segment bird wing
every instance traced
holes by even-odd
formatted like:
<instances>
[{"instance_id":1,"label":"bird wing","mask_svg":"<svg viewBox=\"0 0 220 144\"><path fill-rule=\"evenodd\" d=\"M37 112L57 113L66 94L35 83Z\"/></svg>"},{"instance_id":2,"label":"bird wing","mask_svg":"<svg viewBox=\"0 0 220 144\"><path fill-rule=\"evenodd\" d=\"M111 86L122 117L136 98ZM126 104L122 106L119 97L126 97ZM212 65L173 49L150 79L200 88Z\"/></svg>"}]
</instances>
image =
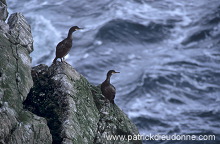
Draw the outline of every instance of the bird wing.
<instances>
[{"instance_id":1,"label":"bird wing","mask_svg":"<svg viewBox=\"0 0 220 144\"><path fill-rule=\"evenodd\" d=\"M104 88L103 93L104 91L103 95L105 96L110 100L114 99L115 97L116 91L115 93L116 90L114 86L110 84L110 85Z\"/></svg>"},{"instance_id":2,"label":"bird wing","mask_svg":"<svg viewBox=\"0 0 220 144\"><path fill-rule=\"evenodd\" d=\"M111 95L112 96L111 99L114 99L115 98L116 90L114 86L112 84L110 88L109 87L109 92Z\"/></svg>"},{"instance_id":3,"label":"bird wing","mask_svg":"<svg viewBox=\"0 0 220 144\"><path fill-rule=\"evenodd\" d=\"M72 46L68 40L66 39L62 40L64 41L59 42L56 48L56 56L59 58L64 57L69 51Z\"/></svg>"}]
</instances>

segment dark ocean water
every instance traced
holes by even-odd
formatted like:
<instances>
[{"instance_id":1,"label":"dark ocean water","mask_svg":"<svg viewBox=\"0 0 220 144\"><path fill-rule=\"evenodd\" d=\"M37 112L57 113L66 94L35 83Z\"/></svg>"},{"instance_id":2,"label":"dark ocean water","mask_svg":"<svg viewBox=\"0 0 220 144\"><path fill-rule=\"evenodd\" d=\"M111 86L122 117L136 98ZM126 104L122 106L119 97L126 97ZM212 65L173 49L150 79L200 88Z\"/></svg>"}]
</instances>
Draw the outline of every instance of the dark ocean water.
<instances>
[{"instance_id":1,"label":"dark ocean water","mask_svg":"<svg viewBox=\"0 0 220 144\"><path fill-rule=\"evenodd\" d=\"M88 79L92 83L97 85L104 81L106 73L109 69L114 69L122 73L112 76L112 83L117 88L116 103L132 120L138 127L141 134L145 135L154 134L165 134L170 135L174 134L205 135L216 135L216 141L144 141L144 143L156 144L160 143L169 144L220 144L220 0L105 0L101 1L53 0L34 0L30 1L26 0L8 0L9 12L22 12L25 16L32 27L32 31L34 38L34 52L32 53L33 65L41 63L50 65L54 57L55 48L58 42L66 37L69 28L74 25L85 28L84 30L75 32L73 37L74 41L73 47L66 60Z\"/></svg>"}]
</instances>

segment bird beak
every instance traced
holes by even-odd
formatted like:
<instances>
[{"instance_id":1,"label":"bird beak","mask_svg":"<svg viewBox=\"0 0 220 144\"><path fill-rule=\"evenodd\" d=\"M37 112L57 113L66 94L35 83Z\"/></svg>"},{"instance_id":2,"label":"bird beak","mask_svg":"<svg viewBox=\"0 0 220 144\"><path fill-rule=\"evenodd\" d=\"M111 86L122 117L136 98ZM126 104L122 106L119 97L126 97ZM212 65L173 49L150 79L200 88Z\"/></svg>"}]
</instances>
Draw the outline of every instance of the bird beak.
<instances>
[{"instance_id":1,"label":"bird beak","mask_svg":"<svg viewBox=\"0 0 220 144\"><path fill-rule=\"evenodd\" d=\"M113 72L116 73L121 73L119 72Z\"/></svg>"},{"instance_id":2,"label":"bird beak","mask_svg":"<svg viewBox=\"0 0 220 144\"><path fill-rule=\"evenodd\" d=\"M76 30L85 29L83 28L79 28Z\"/></svg>"}]
</instances>

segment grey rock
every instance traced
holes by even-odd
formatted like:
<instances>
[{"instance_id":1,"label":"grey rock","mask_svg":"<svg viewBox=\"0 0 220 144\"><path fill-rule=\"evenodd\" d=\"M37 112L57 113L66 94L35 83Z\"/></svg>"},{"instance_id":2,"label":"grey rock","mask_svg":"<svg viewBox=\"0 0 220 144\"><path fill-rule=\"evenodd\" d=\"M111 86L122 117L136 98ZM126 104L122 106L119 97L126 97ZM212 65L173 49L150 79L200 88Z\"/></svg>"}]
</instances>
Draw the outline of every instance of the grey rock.
<instances>
[{"instance_id":1,"label":"grey rock","mask_svg":"<svg viewBox=\"0 0 220 144\"><path fill-rule=\"evenodd\" d=\"M6 2L6 0L0 0L0 2L1 2L6 5L7 5Z\"/></svg>"},{"instance_id":2,"label":"grey rock","mask_svg":"<svg viewBox=\"0 0 220 144\"><path fill-rule=\"evenodd\" d=\"M6 20L8 16L7 5L5 0L0 0L0 31L6 38L7 36L8 31L9 33L9 26L5 23L5 19Z\"/></svg>"},{"instance_id":3,"label":"grey rock","mask_svg":"<svg viewBox=\"0 0 220 144\"><path fill-rule=\"evenodd\" d=\"M120 109L114 104L110 104L101 93L100 86L97 87L90 84L87 80L68 64L66 63L57 62L49 67L45 65L38 65L32 69L32 74L34 85L24 102L25 108L40 116L44 117L47 119L50 130L53 137L53 143L71 144L98 143L102 144L107 143L116 143L121 144L126 143L133 143L138 144L143 142L140 141L133 141L107 140L107 136L116 135L123 135L126 137L129 135L138 135L139 133L136 127Z\"/></svg>"},{"instance_id":4,"label":"grey rock","mask_svg":"<svg viewBox=\"0 0 220 144\"><path fill-rule=\"evenodd\" d=\"M7 35L9 32L9 25L7 24L2 20L0 20L0 31L6 38L7 36Z\"/></svg>"},{"instance_id":5,"label":"grey rock","mask_svg":"<svg viewBox=\"0 0 220 144\"><path fill-rule=\"evenodd\" d=\"M11 15L10 16L8 20L8 24L10 29L10 34L16 41L16 43L18 43L24 47L26 47L29 53L31 53L33 50L33 38L31 32L31 28L29 24L27 22L24 16L20 13L15 13Z\"/></svg>"},{"instance_id":6,"label":"grey rock","mask_svg":"<svg viewBox=\"0 0 220 144\"><path fill-rule=\"evenodd\" d=\"M13 32L11 34L6 30L4 34L1 30L0 33L0 93L0 143L4 144L15 144L46 143L52 143L52 137L46 121L45 119L35 115L32 113L23 109L22 103L26 98L30 90L33 85L33 81L31 75L31 59L29 55L30 52L25 45L23 45L22 41L17 39L17 35L22 35L21 31L17 31L16 37ZM17 27L18 28L24 26L24 21L19 21L13 23L17 26L12 27L12 31L16 31L13 28ZM17 20L10 19L12 22Z\"/></svg>"},{"instance_id":7,"label":"grey rock","mask_svg":"<svg viewBox=\"0 0 220 144\"><path fill-rule=\"evenodd\" d=\"M7 5L5 0L0 0L0 20L6 21L4 20L6 20L8 16Z\"/></svg>"}]
</instances>

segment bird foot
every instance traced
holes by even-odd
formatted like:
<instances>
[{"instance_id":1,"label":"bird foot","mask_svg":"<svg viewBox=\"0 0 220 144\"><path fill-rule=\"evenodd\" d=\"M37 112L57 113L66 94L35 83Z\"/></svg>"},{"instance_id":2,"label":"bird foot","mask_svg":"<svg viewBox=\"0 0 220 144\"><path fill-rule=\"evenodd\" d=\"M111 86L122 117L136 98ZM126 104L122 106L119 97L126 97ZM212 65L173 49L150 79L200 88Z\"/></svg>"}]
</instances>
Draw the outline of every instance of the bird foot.
<instances>
[{"instance_id":1,"label":"bird foot","mask_svg":"<svg viewBox=\"0 0 220 144\"><path fill-rule=\"evenodd\" d=\"M64 61L61 63L67 64L69 64L65 61Z\"/></svg>"},{"instance_id":2,"label":"bird foot","mask_svg":"<svg viewBox=\"0 0 220 144\"><path fill-rule=\"evenodd\" d=\"M65 64L67 64L67 63L64 58L61 58L61 62Z\"/></svg>"}]
</instances>

